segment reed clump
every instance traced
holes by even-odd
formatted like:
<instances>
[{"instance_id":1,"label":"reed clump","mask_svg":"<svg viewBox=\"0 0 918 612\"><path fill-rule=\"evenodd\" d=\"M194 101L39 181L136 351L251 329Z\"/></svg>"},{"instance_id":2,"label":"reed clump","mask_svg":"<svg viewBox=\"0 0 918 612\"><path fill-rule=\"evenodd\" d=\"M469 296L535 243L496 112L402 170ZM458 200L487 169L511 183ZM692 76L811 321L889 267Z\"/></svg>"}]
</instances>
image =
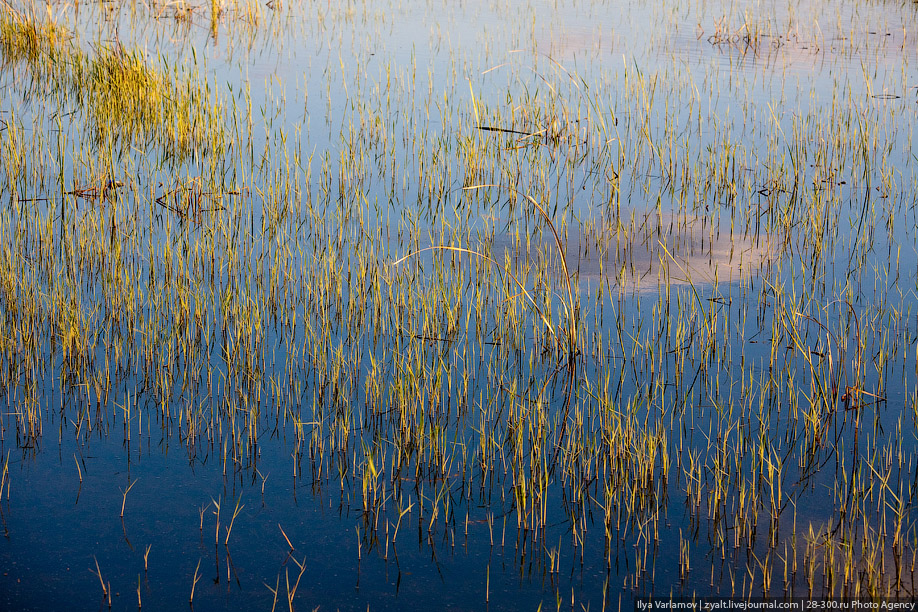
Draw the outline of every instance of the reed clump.
<instances>
[{"instance_id":1,"label":"reed clump","mask_svg":"<svg viewBox=\"0 0 918 612\"><path fill-rule=\"evenodd\" d=\"M346 92L288 93L211 84L205 66L172 67L128 45L107 41L88 50L37 21L10 43L6 69L40 72L41 54L58 44L57 66L46 91L12 91L34 102L5 112L0 130L0 445L94 444L122 437L124 451L180 448L195 470L222 472L222 491L193 520L202 532L211 506L219 576L230 576L229 538L240 548L271 509L243 516L242 493L301 503L306 488L324 505L331 497L349 533L357 567L373 564L395 569L399 547L458 550L466 537L561 600L568 576L604 574L630 593L651 592L659 576L678 576L687 593L720 575L721 593L855 596L899 594L908 584L918 530L911 511L918 403L913 296L900 288L915 274L900 248L912 241L918 207L883 157L898 144L895 120L863 97L840 96L783 117L759 111L733 120L717 106L719 87L729 87L713 73L648 68L631 61L589 84L553 59L518 60L499 69L437 81L412 66L385 65L375 81L359 62L334 66ZM312 577L296 559L288 606ZM304 540L284 518L279 555ZM312 113L312 123L288 124L292 107ZM194 24L197 10L183 5L175 20ZM0 484L10 498L9 451ZM489 564L483 597L496 598ZM8 14L3 24L12 33L23 18ZM183 579L202 583L201 563ZM327 105L325 125L309 99ZM718 23L725 44L738 30ZM231 5L211 4L214 21Z\"/></svg>"},{"instance_id":2,"label":"reed clump","mask_svg":"<svg viewBox=\"0 0 918 612\"><path fill-rule=\"evenodd\" d=\"M0 14L0 50L7 65L25 64L29 69L34 85L33 95L55 95L61 104L67 101L76 105L94 128L97 145L129 147L132 143L150 142L168 150L170 154L182 159L194 152L219 157L227 145L222 104L202 80L196 68L169 67L163 62L157 66L136 49L125 48L119 41L99 45L85 52L70 31L51 20L22 15L9 9Z\"/></svg>"},{"instance_id":3,"label":"reed clump","mask_svg":"<svg viewBox=\"0 0 918 612\"><path fill-rule=\"evenodd\" d=\"M220 104L212 99L194 71L183 74L152 65L135 50L127 50L119 45L100 49L91 56L79 54L75 57L71 76L78 102L87 112L95 125L100 142L121 141L125 144L150 138L181 157L194 150L208 155L221 156L225 146Z\"/></svg>"},{"instance_id":4,"label":"reed clump","mask_svg":"<svg viewBox=\"0 0 918 612\"><path fill-rule=\"evenodd\" d=\"M0 50L6 70L13 65L24 63L37 69L44 67L45 75L53 74L53 68L66 60L70 45L73 37L69 30L55 22L50 16L40 17L35 14L23 14L4 4L0 9Z\"/></svg>"}]
</instances>

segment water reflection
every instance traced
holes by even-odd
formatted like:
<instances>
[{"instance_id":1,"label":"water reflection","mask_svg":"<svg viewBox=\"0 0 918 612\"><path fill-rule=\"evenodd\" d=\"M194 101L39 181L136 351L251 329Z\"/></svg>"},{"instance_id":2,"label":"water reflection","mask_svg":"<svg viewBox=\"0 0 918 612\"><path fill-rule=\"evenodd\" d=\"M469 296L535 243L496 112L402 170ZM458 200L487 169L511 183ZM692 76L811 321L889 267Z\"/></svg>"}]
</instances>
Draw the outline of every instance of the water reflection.
<instances>
[{"instance_id":1,"label":"water reflection","mask_svg":"<svg viewBox=\"0 0 918 612\"><path fill-rule=\"evenodd\" d=\"M651 291L667 285L681 286L688 285L698 286L740 282L758 275L778 254L768 235L735 232L703 217L654 213L641 214L601 228L596 227L566 235L563 241L565 259L569 273L583 283L593 283L597 280L626 293ZM558 248L548 230L527 241L514 239L505 234L494 238L494 248L499 262L505 253L517 259L534 262L556 274L564 274L557 256Z\"/></svg>"}]
</instances>

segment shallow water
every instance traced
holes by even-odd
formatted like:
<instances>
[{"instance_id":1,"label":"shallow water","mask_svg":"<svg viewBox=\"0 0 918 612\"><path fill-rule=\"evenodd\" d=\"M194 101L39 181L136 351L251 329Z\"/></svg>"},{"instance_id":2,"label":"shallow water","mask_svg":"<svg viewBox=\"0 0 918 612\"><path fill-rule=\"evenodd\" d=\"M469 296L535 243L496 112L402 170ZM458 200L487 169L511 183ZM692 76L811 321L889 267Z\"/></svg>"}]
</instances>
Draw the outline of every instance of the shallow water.
<instances>
[{"instance_id":1,"label":"shallow water","mask_svg":"<svg viewBox=\"0 0 918 612\"><path fill-rule=\"evenodd\" d=\"M0 76L2 365L0 607L12 609L84 608L211 609L568 609L631 608L642 595L914 596L916 446L916 226L914 5L880 2L808 3L439 3L15 5L14 22L32 10L67 27L90 68L126 50L197 85L193 97L217 108L177 135L149 109L133 132L97 102L107 91L88 77L61 81L5 48ZM100 193L109 179L124 186Z\"/></svg>"}]
</instances>

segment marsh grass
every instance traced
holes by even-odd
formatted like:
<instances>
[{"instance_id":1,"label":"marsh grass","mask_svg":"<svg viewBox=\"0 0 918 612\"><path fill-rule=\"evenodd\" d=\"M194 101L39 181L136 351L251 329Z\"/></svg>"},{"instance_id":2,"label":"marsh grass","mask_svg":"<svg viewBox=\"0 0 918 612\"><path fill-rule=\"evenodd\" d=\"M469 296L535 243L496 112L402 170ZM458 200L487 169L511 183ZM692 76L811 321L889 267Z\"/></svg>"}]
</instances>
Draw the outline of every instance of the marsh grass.
<instances>
[{"instance_id":1,"label":"marsh grass","mask_svg":"<svg viewBox=\"0 0 918 612\"><path fill-rule=\"evenodd\" d=\"M135 49L127 49L118 41L101 45L88 52L84 51L68 30L51 20L5 11L0 17L0 49L7 64L26 64L36 85L34 95L53 95L77 105L94 127L96 146L110 147L116 145L127 148L134 143L152 142L164 147L174 156L183 159L192 153L222 155L225 145L222 102L215 100L209 85L202 81L196 68L169 67L163 62L158 66Z\"/></svg>"},{"instance_id":2,"label":"marsh grass","mask_svg":"<svg viewBox=\"0 0 918 612\"><path fill-rule=\"evenodd\" d=\"M73 84L82 83L76 89L78 102L94 120L100 142L122 141L126 145L152 135L156 142L166 145L180 157L195 149L205 154L221 155L224 147L221 108L218 102L210 101L211 97L195 72L182 74L153 66L136 51L126 50L119 45L100 49L91 57L79 56L72 71Z\"/></svg>"},{"instance_id":3,"label":"marsh grass","mask_svg":"<svg viewBox=\"0 0 918 612\"><path fill-rule=\"evenodd\" d=\"M633 594L652 591L657 574L677 576L688 591L723 578L721 592L744 597L775 593L873 596L915 592L903 569L914 562L914 396L906 416L891 418L893 379L910 389L915 329L911 294L893 287L913 273L888 254L911 235L915 205L883 158L897 143L893 119L854 95L779 118L776 110L732 120L716 112L721 83L627 63L611 77L589 84L551 58L519 60L477 76L427 85L414 67L386 66L377 83L345 73L340 117L328 84L326 128L337 136L329 151L309 153L312 133L280 122L287 94L255 101L250 90L209 85L206 66L171 64L114 41L85 47L52 23L3 12L4 70L27 68L38 79L48 52L57 58L38 114L11 108L0 133L0 158L5 175L0 231L0 385L10 408L2 416L6 444L27 450L70 437L81 446L122 436L124 448L166 448L177 439L191 466L222 471L223 490L197 509L202 548L207 510L212 511L216 570L230 582L229 540L237 518L258 525L262 517L243 515L242 493L256 486L270 516L267 469L292 490L336 498L356 568L394 567L409 541L435 556L477 538L522 575L541 575L545 591L560 603L578 566L606 573L603 606L613 578ZM304 538L272 519L284 537L277 551L287 555L270 590L276 607L283 572L289 609L311 575L292 555ZM158 6L181 22L200 20L207 7ZM483 577L485 601L498 600L490 561ZM723 37L760 33L755 22L737 29L722 22ZM191 579L190 603L203 576L199 560ZM0 484L10 500L9 450ZM264 457L283 446L283 459L265 468ZM208 9L217 21L231 8L216 2ZM58 117L52 132L38 115ZM105 598L112 593L95 564ZM240 526L233 547L247 545ZM65 126L66 109L82 114Z\"/></svg>"},{"instance_id":4,"label":"marsh grass","mask_svg":"<svg viewBox=\"0 0 918 612\"><path fill-rule=\"evenodd\" d=\"M27 15L19 12L5 3L0 9L0 49L6 69L21 62L37 68L44 66L47 71L46 76L53 76L53 69L65 60L72 37L71 33L65 27L58 24L49 13L42 18L35 14Z\"/></svg>"}]
</instances>

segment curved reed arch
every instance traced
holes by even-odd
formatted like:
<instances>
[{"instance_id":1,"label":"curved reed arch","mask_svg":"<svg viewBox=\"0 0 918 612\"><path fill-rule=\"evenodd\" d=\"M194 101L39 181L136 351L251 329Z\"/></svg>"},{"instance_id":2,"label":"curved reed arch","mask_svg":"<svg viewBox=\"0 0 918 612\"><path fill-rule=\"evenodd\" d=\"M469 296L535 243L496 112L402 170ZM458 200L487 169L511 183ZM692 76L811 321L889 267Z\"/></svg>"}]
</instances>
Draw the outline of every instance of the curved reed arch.
<instances>
[{"instance_id":1,"label":"curved reed arch","mask_svg":"<svg viewBox=\"0 0 918 612\"><path fill-rule=\"evenodd\" d=\"M558 252L567 292L567 299L564 305L568 320L567 340L568 348L568 363L566 368L569 373L563 408L562 424L548 470L549 477L553 474L561 447L566 433L568 416L573 402L574 384L576 377L576 356L580 352L578 331L579 323L579 309L574 301L571 277L566 260L563 242L551 218L540 203L530 195L511 187L492 184L479 184L461 188L465 191L494 187L507 189L529 201L538 212L553 235ZM501 267L493 258L478 251L462 247L446 245L436 245L409 252L390 264L389 267L395 267L410 258L425 252L440 251L448 251L474 255L492 264L500 271ZM520 280L508 270L508 273L521 292L533 306L553 337L558 337L550 321ZM560 371L560 367L552 376Z\"/></svg>"}]
</instances>

